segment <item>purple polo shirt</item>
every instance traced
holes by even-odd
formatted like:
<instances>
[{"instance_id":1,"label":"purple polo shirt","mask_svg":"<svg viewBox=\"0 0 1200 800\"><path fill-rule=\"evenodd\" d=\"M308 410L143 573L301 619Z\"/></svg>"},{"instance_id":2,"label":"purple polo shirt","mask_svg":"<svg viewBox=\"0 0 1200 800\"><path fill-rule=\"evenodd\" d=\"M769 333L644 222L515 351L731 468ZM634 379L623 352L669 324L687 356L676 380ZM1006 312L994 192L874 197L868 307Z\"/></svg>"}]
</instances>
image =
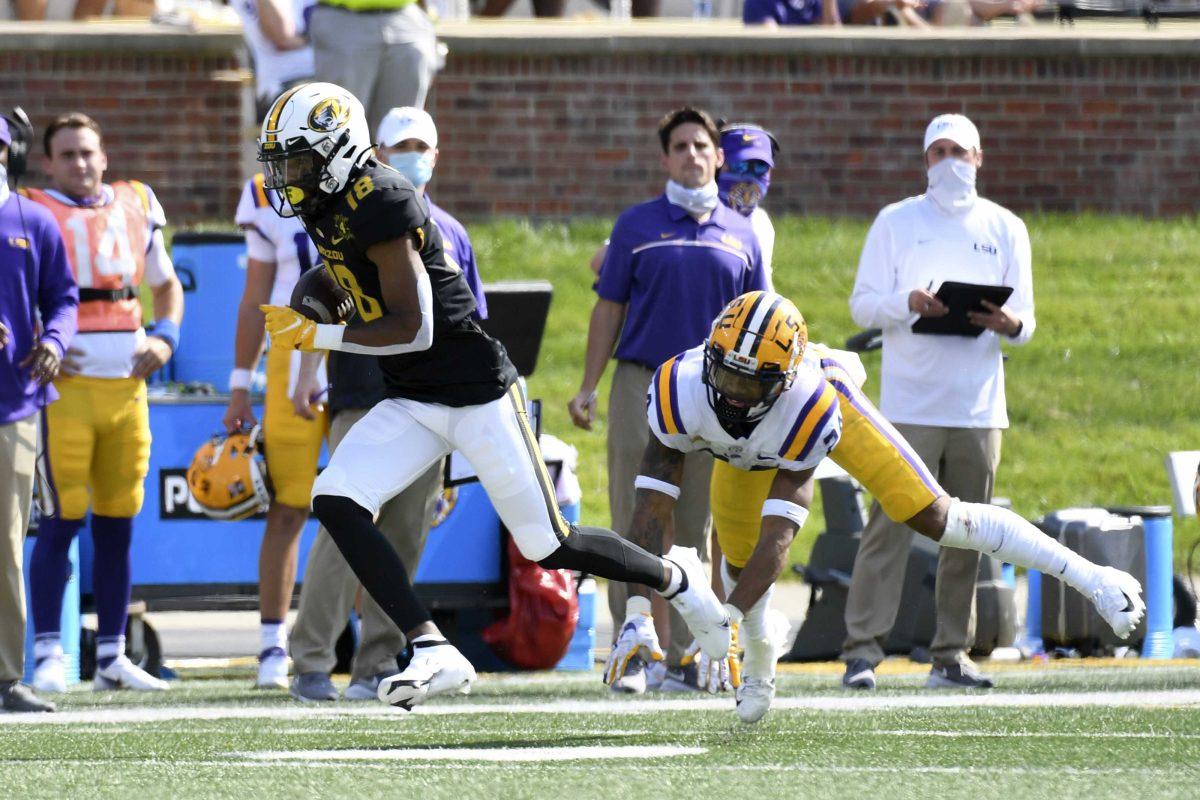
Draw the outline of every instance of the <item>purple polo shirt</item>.
<instances>
[{"instance_id":1,"label":"purple polo shirt","mask_svg":"<svg viewBox=\"0 0 1200 800\"><path fill-rule=\"evenodd\" d=\"M476 263L473 248L466 230L460 222L436 204L426 195L431 217L442 234L444 251L447 257L453 259L461 269L472 293L476 300L477 307L473 315L476 319L487 319L487 306L482 282Z\"/></svg>"},{"instance_id":2,"label":"purple polo shirt","mask_svg":"<svg viewBox=\"0 0 1200 800\"><path fill-rule=\"evenodd\" d=\"M37 322L40 314L42 338L55 342L61 354L65 352L77 328L78 290L72 274L58 226L49 210L11 192L0 208L0 320L9 331L9 344L0 350L0 424L8 424L28 417L59 396L51 384L41 389L30 377L28 369L16 366L27 356L37 338Z\"/></svg>"},{"instance_id":3,"label":"purple polo shirt","mask_svg":"<svg viewBox=\"0 0 1200 800\"><path fill-rule=\"evenodd\" d=\"M596 290L600 298L627 305L627 314L615 357L654 368L673 355L698 345L708 334L714 319L727 303L744 292L768 289L759 246L749 220L719 203L708 220L701 225L685 210L663 197L629 208L616 220Z\"/></svg>"}]
</instances>

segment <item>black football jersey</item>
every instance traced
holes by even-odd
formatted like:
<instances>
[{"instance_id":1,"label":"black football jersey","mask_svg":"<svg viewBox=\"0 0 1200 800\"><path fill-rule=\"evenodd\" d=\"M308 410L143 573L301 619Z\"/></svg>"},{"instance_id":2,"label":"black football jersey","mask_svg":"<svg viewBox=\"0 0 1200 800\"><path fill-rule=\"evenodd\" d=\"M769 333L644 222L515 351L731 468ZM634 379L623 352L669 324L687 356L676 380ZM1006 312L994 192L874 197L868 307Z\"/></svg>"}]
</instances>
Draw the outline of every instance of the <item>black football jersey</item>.
<instances>
[{"instance_id":1,"label":"black football jersey","mask_svg":"<svg viewBox=\"0 0 1200 800\"><path fill-rule=\"evenodd\" d=\"M459 267L446 264L440 232L430 217L428 205L407 179L395 171L372 160L350 183L343 194L324 206L319 215L303 221L322 258L340 285L352 295L358 312L352 325L371 322L386 313L377 267L367 256L367 249L378 243L412 235L430 279L433 298L433 342L429 349L418 352L378 357L387 395L457 407L487 403L501 397L518 376L502 345L482 331L471 316L476 301Z\"/></svg>"}]
</instances>

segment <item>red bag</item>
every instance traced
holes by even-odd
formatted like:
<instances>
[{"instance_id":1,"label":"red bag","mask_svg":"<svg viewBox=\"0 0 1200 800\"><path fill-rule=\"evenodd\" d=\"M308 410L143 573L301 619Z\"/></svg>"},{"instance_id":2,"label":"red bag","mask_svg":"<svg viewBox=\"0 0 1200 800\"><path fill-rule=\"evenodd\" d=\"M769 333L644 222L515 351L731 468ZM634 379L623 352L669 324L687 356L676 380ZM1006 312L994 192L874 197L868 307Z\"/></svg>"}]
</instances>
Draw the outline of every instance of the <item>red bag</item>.
<instances>
[{"instance_id":1,"label":"red bag","mask_svg":"<svg viewBox=\"0 0 1200 800\"><path fill-rule=\"evenodd\" d=\"M566 653L580 617L575 579L570 570L547 570L522 556L510 536L507 546L510 564L509 581L510 614L506 618L496 621L483 630L482 638L501 659L520 669L549 669L555 666Z\"/></svg>"}]
</instances>

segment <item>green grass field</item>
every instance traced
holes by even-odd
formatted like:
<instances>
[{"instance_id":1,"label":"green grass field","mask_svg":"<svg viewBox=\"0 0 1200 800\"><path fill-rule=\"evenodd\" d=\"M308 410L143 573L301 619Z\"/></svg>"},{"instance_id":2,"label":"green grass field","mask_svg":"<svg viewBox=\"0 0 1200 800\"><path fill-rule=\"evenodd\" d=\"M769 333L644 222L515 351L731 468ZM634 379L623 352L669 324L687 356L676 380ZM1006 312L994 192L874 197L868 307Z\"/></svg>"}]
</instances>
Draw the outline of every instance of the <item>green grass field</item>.
<instances>
[{"instance_id":1,"label":"green grass field","mask_svg":"<svg viewBox=\"0 0 1200 800\"><path fill-rule=\"evenodd\" d=\"M1162 462L1167 451L1200 448L1200 416L1197 412L1196 387L1200 372L1195 309L1196 254L1200 252L1200 224L1194 219L1159 221L1093 216L1040 216L1027 219L1032 239L1038 330L1028 346L1009 349L1007 390L1012 427L1005 437L996 493L1011 498L1017 512L1031 518L1071 505L1168 504L1171 496ZM603 220L535 228L518 222L498 222L470 228L485 281L542 277L554 283L555 295L538 369L530 384L532 396L544 399L545 428L580 449L585 520L594 525L608 522L603 420L590 434L572 427L564 406L580 383L588 320L594 299L588 262L609 227ZM775 273L778 289L796 301L808 320L812 339L838 345L859 329L851 321L847 303L868 221L786 217L778 219ZM1176 527L1176 550L1180 555L1200 534L1196 519ZM869 375L867 390L877 398L879 353L864 356ZM794 549L794 556L804 558L821 525L809 524Z\"/></svg>"},{"instance_id":2,"label":"green grass field","mask_svg":"<svg viewBox=\"0 0 1200 800\"><path fill-rule=\"evenodd\" d=\"M472 698L438 699L408 715L375 703L307 705L249 690L251 677L181 680L169 694L150 697L76 690L63 698L60 715L0 715L0 785L6 798L370 798L662 798L672 797L847 798L1130 798L1193 798L1200 795L1200 668L1176 662L1162 667L1064 664L997 667L1001 688L983 695L921 691L922 670L902 662L886 662L879 691L868 696L839 690L836 666L809 667L782 675L776 707L755 727L738 723L729 697L650 695L640 699L612 698L603 691L597 673L483 676Z\"/></svg>"}]
</instances>

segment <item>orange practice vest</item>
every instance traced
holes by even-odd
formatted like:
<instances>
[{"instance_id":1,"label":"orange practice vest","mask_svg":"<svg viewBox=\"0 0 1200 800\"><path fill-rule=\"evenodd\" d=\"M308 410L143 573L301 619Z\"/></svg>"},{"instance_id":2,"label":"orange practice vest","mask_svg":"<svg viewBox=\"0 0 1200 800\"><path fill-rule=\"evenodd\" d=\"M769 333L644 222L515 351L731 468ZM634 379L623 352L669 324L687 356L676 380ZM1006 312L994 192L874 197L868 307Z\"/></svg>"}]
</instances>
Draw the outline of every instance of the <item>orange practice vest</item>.
<instances>
[{"instance_id":1,"label":"orange practice vest","mask_svg":"<svg viewBox=\"0 0 1200 800\"><path fill-rule=\"evenodd\" d=\"M142 326L142 309L136 290L143 278L146 252L149 242L149 199L146 188L137 181L113 183L114 201L102 206L82 207L64 203L44 191L33 189L26 190L30 198L48 208L56 218L76 281L81 291L81 300L78 311L78 331L86 332L135 331ZM99 292L109 292L110 298L84 299Z\"/></svg>"}]
</instances>

